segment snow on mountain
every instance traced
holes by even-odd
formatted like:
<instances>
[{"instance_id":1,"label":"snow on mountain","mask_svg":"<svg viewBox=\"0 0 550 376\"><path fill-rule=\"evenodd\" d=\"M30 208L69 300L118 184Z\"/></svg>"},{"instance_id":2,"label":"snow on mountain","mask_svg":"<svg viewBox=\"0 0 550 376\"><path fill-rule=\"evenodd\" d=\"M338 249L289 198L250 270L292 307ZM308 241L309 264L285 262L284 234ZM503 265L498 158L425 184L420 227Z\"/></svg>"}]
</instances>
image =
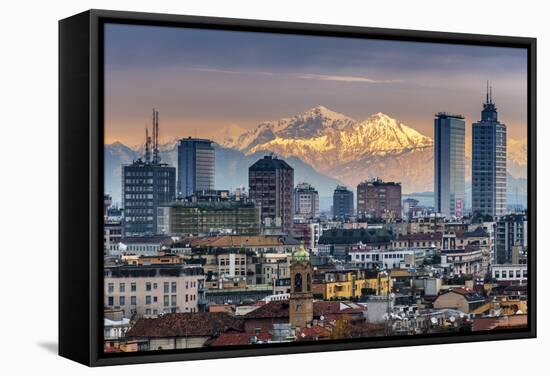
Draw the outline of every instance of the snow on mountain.
<instances>
[{"instance_id":1,"label":"snow on mountain","mask_svg":"<svg viewBox=\"0 0 550 376\"><path fill-rule=\"evenodd\" d=\"M527 178L527 139L508 139L507 148L507 169L510 174L515 178Z\"/></svg>"},{"instance_id":2,"label":"snow on mountain","mask_svg":"<svg viewBox=\"0 0 550 376\"><path fill-rule=\"evenodd\" d=\"M405 191L418 191L432 189L433 156L431 151L433 143L432 139L424 135L383 113L377 113L360 122L322 106L318 106L301 114L277 121L260 123L254 130L246 132L238 138L236 143L228 146L241 151L248 155L255 153L270 152L286 157L297 157L324 174L343 181L353 187L362 180L377 176L387 180L395 176L394 180L403 181ZM412 170L403 171L406 166Z\"/></svg>"}]
</instances>

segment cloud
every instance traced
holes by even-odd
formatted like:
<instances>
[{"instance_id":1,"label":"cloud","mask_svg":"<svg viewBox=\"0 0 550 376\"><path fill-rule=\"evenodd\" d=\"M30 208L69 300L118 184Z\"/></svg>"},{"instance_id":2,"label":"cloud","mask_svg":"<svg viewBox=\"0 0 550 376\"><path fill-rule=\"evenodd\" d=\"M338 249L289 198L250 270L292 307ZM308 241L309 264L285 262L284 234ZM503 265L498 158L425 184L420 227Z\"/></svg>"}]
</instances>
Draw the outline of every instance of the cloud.
<instances>
[{"instance_id":1,"label":"cloud","mask_svg":"<svg viewBox=\"0 0 550 376\"><path fill-rule=\"evenodd\" d=\"M230 70L211 68L192 68L190 69L194 71L205 72L213 73L232 74L249 74L269 76L273 75L273 73L272 72L262 71L253 71L255 70L246 71Z\"/></svg>"},{"instance_id":2,"label":"cloud","mask_svg":"<svg viewBox=\"0 0 550 376\"><path fill-rule=\"evenodd\" d=\"M330 81L350 82L371 83L396 83L403 82L400 80L380 80L372 79L368 77L360 76L331 75L307 74L298 75L298 78L303 79L308 79Z\"/></svg>"}]
</instances>

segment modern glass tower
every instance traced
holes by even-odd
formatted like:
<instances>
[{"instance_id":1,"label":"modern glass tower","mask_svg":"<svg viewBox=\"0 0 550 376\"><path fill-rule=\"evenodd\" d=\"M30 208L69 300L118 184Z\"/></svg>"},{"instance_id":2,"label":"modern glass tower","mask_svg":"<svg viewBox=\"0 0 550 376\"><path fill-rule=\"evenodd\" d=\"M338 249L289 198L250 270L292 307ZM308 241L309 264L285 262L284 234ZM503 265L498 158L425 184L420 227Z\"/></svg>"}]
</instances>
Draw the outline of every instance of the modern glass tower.
<instances>
[{"instance_id":1,"label":"modern glass tower","mask_svg":"<svg viewBox=\"0 0 550 376\"><path fill-rule=\"evenodd\" d=\"M448 218L455 217L462 217L464 204L465 192L465 170L464 166L465 150L465 124L463 116L441 112L435 115L434 124L434 178L435 208L437 212L443 214Z\"/></svg>"},{"instance_id":2,"label":"modern glass tower","mask_svg":"<svg viewBox=\"0 0 550 376\"><path fill-rule=\"evenodd\" d=\"M488 87L486 98L481 115L481 121L472 124L472 210L474 214L501 216L506 213L506 181L507 177L506 168L507 140L506 126L498 121L497 109L492 99L492 92Z\"/></svg>"},{"instance_id":3,"label":"modern glass tower","mask_svg":"<svg viewBox=\"0 0 550 376\"><path fill-rule=\"evenodd\" d=\"M177 195L180 197L187 197L193 195L196 191L214 190L215 156L215 152L211 140L205 139L190 138L181 139L178 144L178 166Z\"/></svg>"}]
</instances>

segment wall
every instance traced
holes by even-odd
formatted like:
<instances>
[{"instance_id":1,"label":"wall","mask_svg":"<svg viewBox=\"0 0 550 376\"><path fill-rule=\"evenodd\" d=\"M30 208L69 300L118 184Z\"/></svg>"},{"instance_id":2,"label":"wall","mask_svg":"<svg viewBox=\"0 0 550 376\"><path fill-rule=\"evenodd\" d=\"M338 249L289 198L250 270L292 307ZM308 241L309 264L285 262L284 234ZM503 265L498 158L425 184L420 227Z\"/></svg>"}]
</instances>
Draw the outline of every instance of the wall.
<instances>
[{"instance_id":1,"label":"wall","mask_svg":"<svg viewBox=\"0 0 550 376\"><path fill-rule=\"evenodd\" d=\"M493 342L293 355L89 369L55 355L57 338L57 65L57 20L90 8L102 8L216 16L432 30L526 36L539 37L539 67L539 166L550 165L550 148L542 148L543 140L550 140L550 131L548 114L549 54L550 32L545 1L527 0L519 2L502 0L447 2L432 0L422 2L402 0L386 1L307 1L285 0L256 2L241 0L226 1L200 0L176 1L112 0L49 2L4 2L2 12L6 16L1 24L2 62L3 146L0 150L4 174L15 184L0 184L4 204L3 233L7 235L3 250L21 249L21 241L32 239L32 247L24 247L27 259L34 261L25 265L25 279L19 275L22 268L6 267L1 277L5 287L18 280L18 289L4 288L4 298L13 307L24 307L16 312L5 309L0 311L1 322L20 323L3 327L3 336L11 339L0 344L2 374L35 374L47 369L59 375L117 375L130 372L135 375L186 373L190 375L242 375L243 370L261 370L261 376L280 375L282 369L301 369L309 374L332 375L342 370L342 366L360 366L367 360L370 373L426 375L426 367L418 366L419 360L429 358L429 369L445 369L445 376L464 375L463 367L448 367L449 357L468 358L468 367L478 374L540 374L541 367L547 363L546 349L549 345L550 325L542 316L549 310L550 278L539 278L539 339ZM541 167L538 178L540 191L539 212L550 212L550 200L542 200L543 188L550 184L549 173ZM43 219L39 226L34 226L32 238L27 234L28 212L41 213ZM539 215L540 234L550 225L550 216ZM549 252L539 252L539 266L550 263ZM40 312L29 308L28 295L21 291L32 292L33 307L40 307ZM507 361L505 355L510 353L513 348L514 361ZM388 364L396 365L396 369L388 371ZM479 358L471 354L484 353Z\"/></svg>"}]
</instances>

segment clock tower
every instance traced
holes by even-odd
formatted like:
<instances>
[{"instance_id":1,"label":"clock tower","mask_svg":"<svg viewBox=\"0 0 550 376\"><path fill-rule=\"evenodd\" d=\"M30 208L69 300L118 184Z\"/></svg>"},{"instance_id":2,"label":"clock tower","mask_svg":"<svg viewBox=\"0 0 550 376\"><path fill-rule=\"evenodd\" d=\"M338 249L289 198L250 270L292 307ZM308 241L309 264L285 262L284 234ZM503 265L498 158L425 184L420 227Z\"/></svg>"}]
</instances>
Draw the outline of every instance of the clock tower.
<instances>
[{"instance_id":1,"label":"clock tower","mask_svg":"<svg viewBox=\"0 0 550 376\"><path fill-rule=\"evenodd\" d=\"M304 328L313 321L313 304L312 285L313 273L309 257L309 253L302 246L292 254L290 269L291 282L291 286L289 310L289 317L290 323L293 328L299 327Z\"/></svg>"}]
</instances>

